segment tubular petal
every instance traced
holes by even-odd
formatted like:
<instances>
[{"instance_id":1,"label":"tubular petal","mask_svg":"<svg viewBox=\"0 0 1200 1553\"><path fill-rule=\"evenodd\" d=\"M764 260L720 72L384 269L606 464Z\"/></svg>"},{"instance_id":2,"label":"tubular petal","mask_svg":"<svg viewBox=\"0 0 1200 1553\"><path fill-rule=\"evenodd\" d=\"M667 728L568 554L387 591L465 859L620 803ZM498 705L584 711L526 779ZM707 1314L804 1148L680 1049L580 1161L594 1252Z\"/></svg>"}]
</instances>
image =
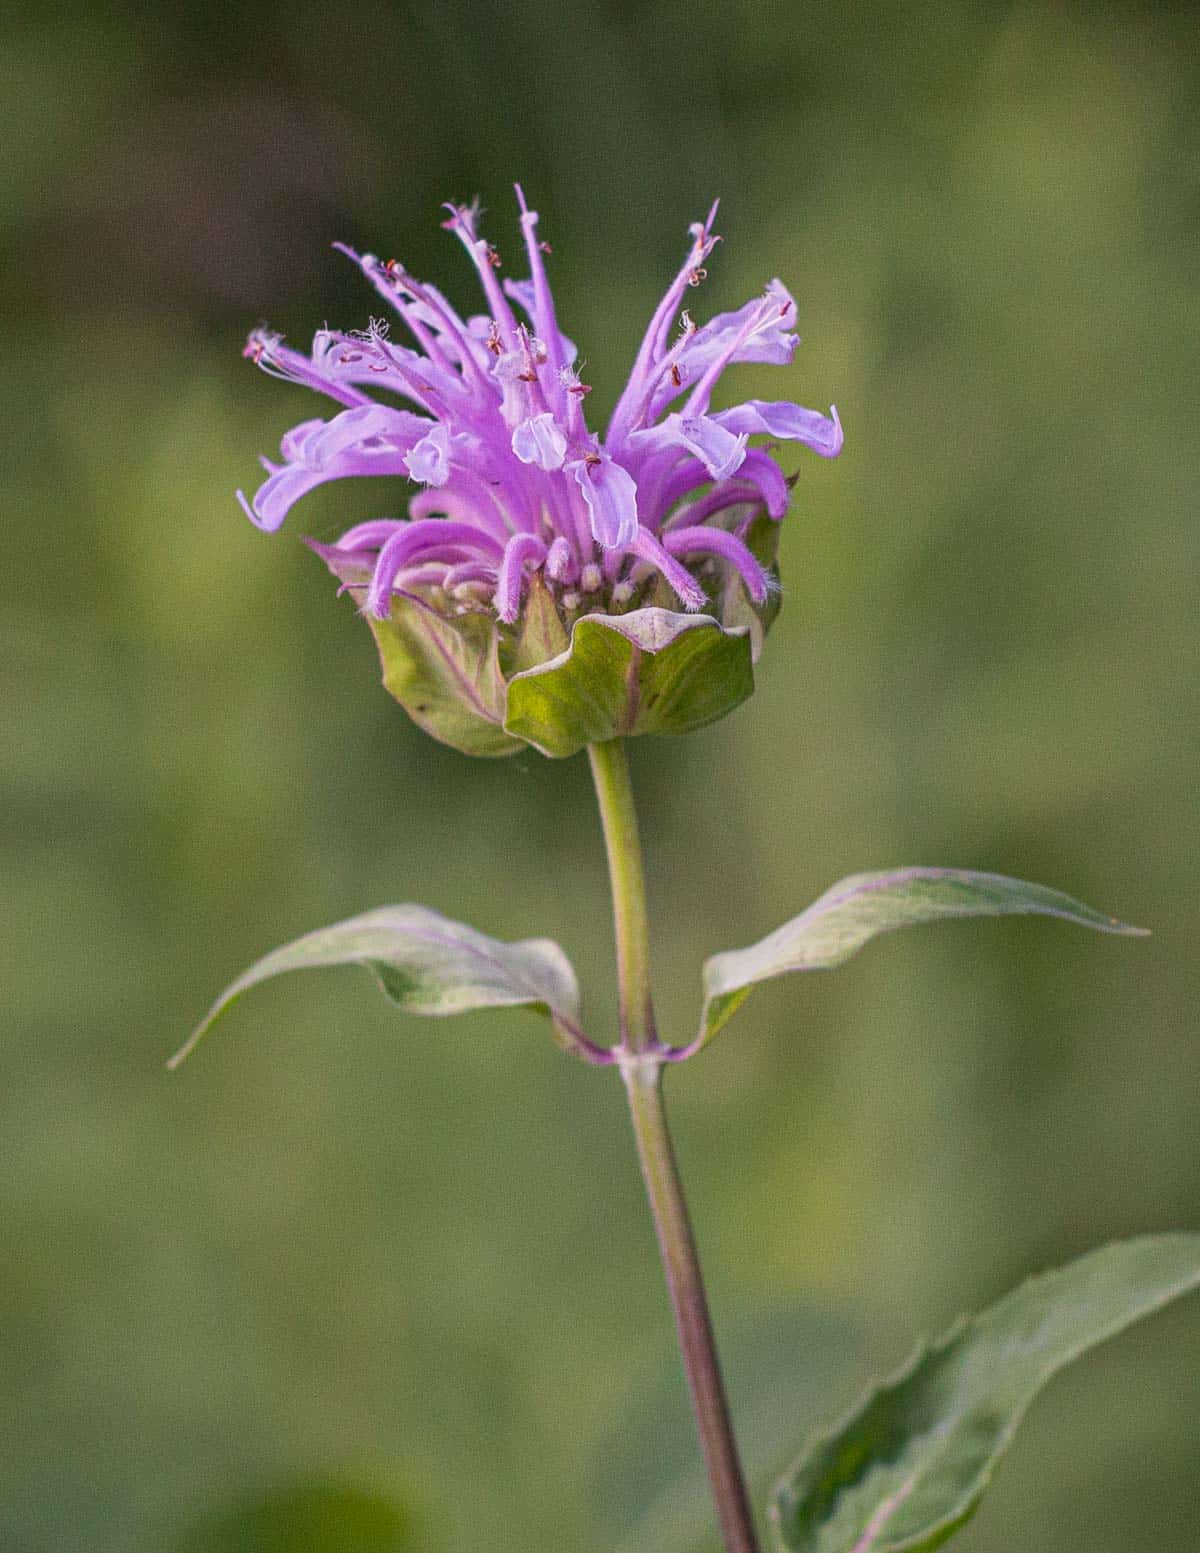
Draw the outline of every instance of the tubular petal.
<instances>
[{"instance_id":1,"label":"tubular petal","mask_svg":"<svg viewBox=\"0 0 1200 1553\"><path fill-rule=\"evenodd\" d=\"M499 555L502 549L494 540L469 525L448 520L429 519L406 524L404 529L387 540L379 552L366 601L366 610L380 619L388 618L391 592L397 574L405 564L417 554L441 550L455 552L452 559L458 559L461 550L484 550Z\"/></svg>"},{"instance_id":2,"label":"tubular petal","mask_svg":"<svg viewBox=\"0 0 1200 1553\"><path fill-rule=\"evenodd\" d=\"M520 605L524 565L528 560L540 564L546 558L546 546L533 534L519 534L510 539L506 546L500 569L494 601L498 617L503 623L510 624L516 620Z\"/></svg>"},{"instance_id":3,"label":"tubular petal","mask_svg":"<svg viewBox=\"0 0 1200 1553\"><path fill-rule=\"evenodd\" d=\"M790 504L791 488L780 467L764 449L751 449L747 453L737 477L737 484L747 483L756 489L765 505L771 519L780 520L784 517Z\"/></svg>"},{"instance_id":4,"label":"tubular petal","mask_svg":"<svg viewBox=\"0 0 1200 1553\"><path fill-rule=\"evenodd\" d=\"M768 575L743 542L736 536L724 530L703 526L674 529L664 536L664 545L670 554L680 556L692 553L710 554L721 557L737 570L745 582L751 598L757 606L765 603L769 586Z\"/></svg>"},{"instance_id":5,"label":"tubular petal","mask_svg":"<svg viewBox=\"0 0 1200 1553\"><path fill-rule=\"evenodd\" d=\"M696 612L705 608L707 600L704 590L680 562L673 557L648 530L641 528L637 533L631 546L632 552L647 561L661 572L680 599L687 611Z\"/></svg>"},{"instance_id":6,"label":"tubular petal","mask_svg":"<svg viewBox=\"0 0 1200 1553\"><path fill-rule=\"evenodd\" d=\"M545 565L545 573L552 581L568 585L578 580L579 568L572 546L566 538L559 536L554 539L549 548Z\"/></svg>"}]
</instances>

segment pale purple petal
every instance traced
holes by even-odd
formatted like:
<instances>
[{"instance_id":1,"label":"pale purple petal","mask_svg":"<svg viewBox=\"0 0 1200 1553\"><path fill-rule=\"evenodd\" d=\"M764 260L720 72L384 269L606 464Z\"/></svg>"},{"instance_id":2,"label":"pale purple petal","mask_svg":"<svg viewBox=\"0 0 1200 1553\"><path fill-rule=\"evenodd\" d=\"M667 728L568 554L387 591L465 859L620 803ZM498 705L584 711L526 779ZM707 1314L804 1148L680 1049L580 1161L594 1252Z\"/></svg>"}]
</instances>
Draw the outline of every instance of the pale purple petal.
<instances>
[{"instance_id":1,"label":"pale purple petal","mask_svg":"<svg viewBox=\"0 0 1200 1553\"><path fill-rule=\"evenodd\" d=\"M516 321L497 279L492 245L477 234L476 225L477 208L447 203L444 207L450 212L450 218L441 224L459 238L474 264L492 316L503 339L510 344L516 338Z\"/></svg>"},{"instance_id":2,"label":"pale purple petal","mask_svg":"<svg viewBox=\"0 0 1200 1553\"><path fill-rule=\"evenodd\" d=\"M567 441L553 414L545 411L521 422L512 433L511 444L514 454L524 464L534 464L546 471L558 470L566 457Z\"/></svg>"},{"instance_id":3,"label":"pale purple petal","mask_svg":"<svg viewBox=\"0 0 1200 1553\"><path fill-rule=\"evenodd\" d=\"M631 546L639 531L636 483L628 471L605 455L593 454L569 467L573 472L588 508L592 534L598 543L609 550Z\"/></svg>"},{"instance_id":4,"label":"pale purple petal","mask_svg":"<svg viewBox=\"0 0 1200 1553\"><path fill-rule=\"evenodd\" d=\"M790 364L800 339L792 330L796 314L794 300L779 280L772 280L766 289L767 297L775 302L775 308L763 308L763 298L754 298L740 309L718 315L686 337L673 361L677 373L662 373L653 391L648 418L652 422L684 389L691 388L716 361L724 357L726 365L740 363Z\"/></svg>"},{"instance_id":5,"label":"pale purple petal","mask_svg":"<svg viewBox=\"0 0 1200 1553\"><path fill-rule=\"evenodd\" d=\"M304 447L317 432L323 430L327 424L323 418L315 418L293 427L283 435L280 446L284 459L288 464L302 461L304 457Z\"/></svg>"},{"instance_id":6,"label":"pale purple petal","mask_svg":"<svg viewBox=\"0 0 1200 1553\"><path fill-rule=\"evenodd\" d=\"M679 432L684 445L698 457L715 480L723 480L733 475L743 462L748 438L745 434L735 435L711 418L702 416L693 418L679 417Z\"/></svg>"},{"instance_id":7,"label":"pale purple petal","mask_svg":"<svg viewBox=\"0 0 1200 1553\"><path fill-rule=\"evenodd\" d=\"M771 402L752 400L733 408L716 414L713 418L729 432L751 434L764 433L777 438L800 442L824 457L836 457L843 447L843 432L836 408L831 405L830 418L787 401Z\"/></svg>"},{"instance_id":8,"label":"pale purple petal","mask_svg":"<svg viewBox=\"0 0 1200 1553\"><path fill-rule=\"evenodd\" d=\"M260 327L251 334L242 353L268 374L309 387L330 397L347 406L369 403L366 395L354 386L337 380L320 360L307 357L285 345L280 336Z\"/></svg>"},{"instance_id":9,"label":"pale purple petal","mask_svg":"<svg viewBox=\"0 0 1200 1553\"><path fill-rule=\"evenodd\" d=\"M560 535L554 539L549 548L545 564L546 575L553 581L567 585L574 583L579 576L579 568L575 553L569 541Z\"/></svg>"},{"instance_id":10,"label":"pale purple petal","mask_svg":"<svg viewBox=\"0 0 1200 1553\"><path fill-rule=\"evenodd\" d=\"M340 457L351 452L369 458L378 455L390 458L394 462L405 453L431 429L433 423L426 418L378 404L368 404L344 411L303 439L302 460L312 468L323 469Z\"/></svg>"},{"instance_id":11,"label":"pale purple petal","mask_svg":"<svg viewBox=\"0 0 1200 1553\"><path fill-rule=\"evenodd\" d=\"M404 461L412 478L428 486L437 487L443 486L450 477L449 433L444 425L437 425L415 444L406 456Z\"/></svg>"},{"instance_id":12,"label":"pale purple petal","mask_svg":"<svg viewBox=\"0 0 1200 1553\"><path fill-rule=\"evenodd\" d=\"M459 361L465 373L481 384L483 360L461 317L435 287L415 281L402 266L381 263L373 254L359 255L347 245L335 242L334 247L358 265L379 294L399 312L419 340L422 336L420 327L437 331L437 341L432 352L432 359L445 361L447 355Z\"/></svg>"},{"instance_id":13,"label":"pale purple petal","mask_svg":"<svg viewBox=\"0 0 1200 1553\"><path fill-rule=\"evenodd\" d=\"M665 469L661 456L675 450L690 453L702 463L710 479L724 479L734 474L743 461L748 438L744 435L736 435L714 418L706 416L689 417L671 414L661 425L632 433L628 440L626 461L634 464L639 480L651 459L659 477L671 473L672 459L668 459Z\"/></svg>"},{"instance_id":14,"label":"pale purple petal","mask_svg":"<svg viewBox=\"0 0 1200 1553\"><path fill-rule=\"evenodd\" d=\"M258 526L268 531L274 531L281 526L292 506L303 496L334 475L328 472L312 470L302 465L288 465L272 473L254 495L252 504L254 520Z\"/></svg>"},{"instance_id":15,"label":"pale purple petal","mask_svg":"<svg viewBox=\"0 0 1200 1553\"><path fill-rule=\"evenodd\" d=\"M332 479L352 476L398 475L406 472L404 455L432 424L426 419L385 406L369 404L346 410L328 422L306 422L283 438L284 451L295 456L278 469L268 464L270 474L253 499L253 510L258 526L271 530L278 528L295 502L317 486Z\"/></svg>"}]
</instances>

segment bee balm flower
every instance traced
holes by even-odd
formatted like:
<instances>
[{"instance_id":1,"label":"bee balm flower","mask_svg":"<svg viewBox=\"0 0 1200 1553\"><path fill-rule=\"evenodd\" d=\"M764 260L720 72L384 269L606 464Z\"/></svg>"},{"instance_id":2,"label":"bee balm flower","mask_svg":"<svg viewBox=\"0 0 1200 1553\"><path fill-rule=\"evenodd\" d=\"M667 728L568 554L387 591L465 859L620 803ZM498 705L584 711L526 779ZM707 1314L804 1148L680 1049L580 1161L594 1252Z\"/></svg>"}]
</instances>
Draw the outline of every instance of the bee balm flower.
<instances>
[{"instance_id":1,"label":"bee balm flower","mask_svg":"<svg viewBox=\"0 0 1200 1553\"><path fill-rule=\"evenodd\" d=\"M312 543L372 623L383 657L385 684L427 731L469 753L506 754L528 742L555 756L621 733L683 730L723 715L752 689L751 665L773 612L775 528L787 509L790 487L776 463L751 437L796 441L829 458L843 446L836 409L828 417L786 401L751 401L713 412L712 393L725 368L737 362L788 364L796 347L794 299L774 280L760 297L697 328L680 304L706 274L716 209L691 228L688 256L651 320L604 437L589 429L575 346L559 329L536 222L518 188L529 278L501 280L499 253L478 233L476 209L452 206L445 226L462 241L478 272L488 312L463 319L436 288L413 278L400 264L344 249L391 309L362 332L319 331L307 356L262 329L251 335L245 353L267 372L312 387L343 407L337 414L293 427L252 502L237 494L253 523L276 530L298 498L327 481L350 476L387 476L414 484L406 515L355 524L332 546ZM405 341L394 338L391 318L404 325Z\"/></svg>"}]
</instances>

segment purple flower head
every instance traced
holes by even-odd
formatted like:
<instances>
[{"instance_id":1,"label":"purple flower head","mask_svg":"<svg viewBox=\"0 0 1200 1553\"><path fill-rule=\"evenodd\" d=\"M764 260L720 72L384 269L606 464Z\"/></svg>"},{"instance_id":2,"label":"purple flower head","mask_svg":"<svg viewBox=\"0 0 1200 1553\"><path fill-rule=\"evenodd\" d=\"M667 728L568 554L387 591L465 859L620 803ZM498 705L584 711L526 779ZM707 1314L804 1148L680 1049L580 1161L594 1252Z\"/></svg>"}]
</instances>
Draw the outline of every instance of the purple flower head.
<instances>
[{"instance_id":1,"label":"purple flower head","mask_svg":"<svg viewBox=\"0 0 1200 1553\"><path fill-rule=\"evenodd\" d=\"M774 577L747 539L758 520L783 518L790 487L766 450L748 446L753 435L799 442L828 458L843 446L840 421L786 401L750 401L713 412L711 398L724 369L737 362L788 364L797 346L795 301L777 279L747 304L697 327L681 303L705 279L717 206L691 229L687 257L651 320L604 436L588 428L576 348L559 328L536 222L517 186L529 278L502 280L500 254L478 233L476 208L452 206L444 225L462 241L478 272L488 311L464 319L433 285L417 281L399 264L338 246L363 272L390 310L361 332L319 331L307 356L262 329L251 335L245 353L267 372L314 388L342 407L328 418L307 420L284 435L279 464L263 460L269 476L244 509L256 525L274 531L300 497L329 479L380 474L409 482L408 514L354 525L334 546L314 545L372 618L386 622L397 599L417 599L435 610L488 612L503 627L516 625L532 587L546 591L566 624L583 614L618 614L651 602L692 613L709 610L722 579L737 578L755 608L765 605Z\"/></svg>"}]
</instances>

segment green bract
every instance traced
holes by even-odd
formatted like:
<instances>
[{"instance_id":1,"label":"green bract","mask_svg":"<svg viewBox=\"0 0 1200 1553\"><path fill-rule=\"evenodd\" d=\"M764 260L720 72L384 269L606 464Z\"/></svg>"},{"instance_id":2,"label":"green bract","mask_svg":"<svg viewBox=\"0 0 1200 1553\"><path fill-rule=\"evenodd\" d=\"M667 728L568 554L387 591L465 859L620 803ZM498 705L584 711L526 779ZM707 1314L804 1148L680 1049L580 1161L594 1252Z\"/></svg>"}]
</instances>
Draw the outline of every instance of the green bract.
<instances>
[{"instance_id":1,"label":"green bract","mask_svg":"<svg viewBox=\"0 0 1200 1553\"><path fill-rule=\"evenodd\" d=\"M564 758L592 743L646 733L685 733L715 721L749 697L754 687L753 666L778 606L775 594L761 607L753 604L739 575L714 563L709 578L709 609L687 614L659 603L663 591L651 587L625 611L581 607L567 611L537 576L531 579L521 614L511 626L501 623L490 606L452 597L440 588L424 587L393 594L387 620L366 616L379 650L384 686L424 731L465 754L490 757L509 755L528 745L551 757ZM352 596L361 597L370 575L367 565L324 552L326 561ZM747 539L768 565L773 559L776 525L764 519Z\"/></svg>"}]
</instances>

